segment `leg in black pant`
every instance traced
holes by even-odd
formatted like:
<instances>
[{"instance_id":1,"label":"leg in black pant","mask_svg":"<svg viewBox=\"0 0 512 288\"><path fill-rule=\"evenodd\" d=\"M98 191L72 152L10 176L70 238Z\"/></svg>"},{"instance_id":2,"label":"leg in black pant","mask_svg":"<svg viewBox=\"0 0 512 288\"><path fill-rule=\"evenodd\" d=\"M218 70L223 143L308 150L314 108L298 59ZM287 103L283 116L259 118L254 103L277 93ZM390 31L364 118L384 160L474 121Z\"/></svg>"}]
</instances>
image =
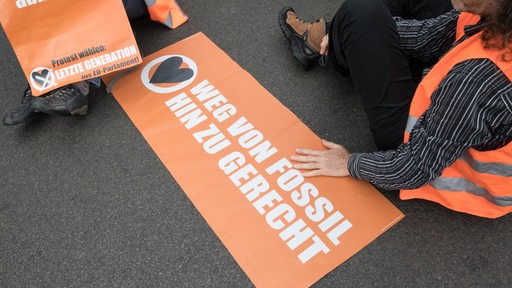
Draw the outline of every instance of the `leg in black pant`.
<instances>
[{"instance_id":1,"label":"leg in black pant","mask_svg":"<svg viewBox=\"0 0 512 288\"><path fill-rule=\"evenodd\" d=\"M338 70L348 70L352 78L355 87L362 98L363 106L369 121L371 131L378 150L385 150L394 149L403 142L403 135L408 115L410 103L417 85L409 70L409 60L404 54L400 46L395 23L388 9L381 0L348 0L343 3L330 24L329 39L329 64Z\"/></svg>"}]
</instances>

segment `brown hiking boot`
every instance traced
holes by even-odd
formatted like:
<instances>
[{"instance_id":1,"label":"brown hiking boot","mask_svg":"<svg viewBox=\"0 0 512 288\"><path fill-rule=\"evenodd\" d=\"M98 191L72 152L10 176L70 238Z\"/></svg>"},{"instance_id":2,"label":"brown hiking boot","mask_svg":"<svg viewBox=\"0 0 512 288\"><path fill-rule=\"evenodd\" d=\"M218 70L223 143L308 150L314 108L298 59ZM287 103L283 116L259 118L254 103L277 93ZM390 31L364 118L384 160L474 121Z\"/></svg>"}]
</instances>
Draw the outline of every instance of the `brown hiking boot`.
<instances>
[{"instance_id":1,"label":"brown hiking boot","mask_svg":"<svg viewBox=\"0 0 512 288\"><path fill-rule=\"evenodd\" d=\"M306 70L310 68L320 57L320 46L322 39L327 33L327 27L325 19L320 19L312 23L307 22L297 17L292 7L283 7L279 14L278 23L285 37L290 44L290 49L294 57L303 65Z\"/></svg>"}]
</instances>

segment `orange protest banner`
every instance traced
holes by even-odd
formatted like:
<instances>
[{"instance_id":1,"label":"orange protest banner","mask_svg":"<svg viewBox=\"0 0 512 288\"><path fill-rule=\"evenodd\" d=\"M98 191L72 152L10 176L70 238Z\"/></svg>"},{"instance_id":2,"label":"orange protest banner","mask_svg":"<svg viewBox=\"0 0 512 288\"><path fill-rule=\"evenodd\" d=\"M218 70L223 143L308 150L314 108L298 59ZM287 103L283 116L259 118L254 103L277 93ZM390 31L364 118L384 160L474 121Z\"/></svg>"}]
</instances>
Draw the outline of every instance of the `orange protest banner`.
<instances>
[{"instance_id":1,"label":"orange protest banner","mask_svg":"<svg viewBox=\"0 0 512 288\"><path fill-rule=\"evenodd\" d=\"M33 95L37 96L67 84L105 75L112 72L141 64L142 59L121 1L87 0L53 0L49 1L41 0L0 0L0 21L15 52L26 77L32 89Z\"/></svg>"},{"instance_id":2,"label":"orange protest banner","mask_svg":"<svg viewBox=\"0 0 512 288\"><path fill-rule=\"evenodd\" d=\"M113 85L112 93L161 160L242 268L257 287L308 287L353 255L401 219L404 215L369 184L349 178L320 177L304 179L298 170L293 169L289 156L293 155L296 147L308 147L321 148L320 139L293 114L203 34L199 33L144 58L145 65L115 80L111 77L104 80Z\"/></svg>"}]
</instances>

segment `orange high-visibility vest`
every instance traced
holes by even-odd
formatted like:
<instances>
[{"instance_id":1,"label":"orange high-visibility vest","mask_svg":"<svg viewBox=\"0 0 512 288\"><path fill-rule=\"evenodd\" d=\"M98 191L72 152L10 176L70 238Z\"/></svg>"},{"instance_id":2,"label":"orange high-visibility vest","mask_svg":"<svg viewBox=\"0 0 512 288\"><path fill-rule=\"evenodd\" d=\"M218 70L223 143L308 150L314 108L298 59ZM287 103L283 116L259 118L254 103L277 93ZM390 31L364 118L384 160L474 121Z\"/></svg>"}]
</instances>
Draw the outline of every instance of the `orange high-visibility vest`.
<instances>
[{"instance_id":1,"label":"orange high-visibility vest","mask_svg":"<svg viewBox=\"0 0 512 288\"><path fill-rule=\"evenodd\" d=\"M457 159L453 164L445 169L440 176L421 188L410 190L401 190L400 195L401 200L419 198L436 202L450 209L483 217L496 218L512 212L512 142L507 145L497 150L481 152L471 148L466 151L461 158ZM504 62L501 57L503 51L497 50L484 49L482 44L481 32L461 42L449 52L438 62L421 82L418 87L413 98L409 114L408 129L412 127L417 119L423 114L431 103L430 98L450 69L464 60L480 58L487 58L495 63L508 78L512 80L512 62ZM476 24L479 20L479 16L465 12L460 15L458 20L456 37L457 41L464 34L463 27L469 24ZM407 143L409 135L406 130L405 140Z\"/></svg>"},{"instance_id":2,"label":"orange high-visibility vest","mask_svg":"<svg viewBox=\"0 0 512 288\"><path fill-rule=\"evenodd\" d=\"M188 16L185 14L174 0L145 0L148 10L150 14L150 18L155 21L159 21L170 28L174 29L184 23L188 20Z\"/></svg>"}]
</instances>

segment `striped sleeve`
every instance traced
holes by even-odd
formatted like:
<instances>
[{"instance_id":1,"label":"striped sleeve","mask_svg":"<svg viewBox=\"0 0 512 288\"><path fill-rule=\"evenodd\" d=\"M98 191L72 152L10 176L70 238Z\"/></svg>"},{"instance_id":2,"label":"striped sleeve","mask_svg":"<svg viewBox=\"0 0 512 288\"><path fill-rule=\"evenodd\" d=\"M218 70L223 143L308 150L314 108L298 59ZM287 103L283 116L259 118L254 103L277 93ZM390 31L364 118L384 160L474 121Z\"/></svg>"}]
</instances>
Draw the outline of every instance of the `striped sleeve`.
<instances>
[{"instance_id":1,"label":"striped sleeve","mask_svg":"<svg viewBox=\"0 0 512 288\"><path fill-rule=\"evenodd\" d=\"M432 102L428 109L418 120L411 132L409 142L395 150L370 153L355 153L351 155L348 161L349 174L355 178L365 180L381 188L390 190L419 188L437 177L465 151L470 147L480 150L497 149L509 143L512 139L512 113L508 108L506 99L510 99L512 92L512 83L496 65L487 59L472 59L458 64L451 70L431 97Z\"/></svg>"},{"instance_id":2,"label":"striped sleeve","mask_svg":"<svg viewBox=\"0 0 512 288\"><path fill-rule=\"evenodd\" d=\"M398 17L394 17L400 39L400 44L405 54L410 57L421 59L428 61L437 59L443 55L451 46L455 40L455 30L460 12L453 10L449 12L432 19L420 20L403 19Z\"/></svg>"}]
</instances>

